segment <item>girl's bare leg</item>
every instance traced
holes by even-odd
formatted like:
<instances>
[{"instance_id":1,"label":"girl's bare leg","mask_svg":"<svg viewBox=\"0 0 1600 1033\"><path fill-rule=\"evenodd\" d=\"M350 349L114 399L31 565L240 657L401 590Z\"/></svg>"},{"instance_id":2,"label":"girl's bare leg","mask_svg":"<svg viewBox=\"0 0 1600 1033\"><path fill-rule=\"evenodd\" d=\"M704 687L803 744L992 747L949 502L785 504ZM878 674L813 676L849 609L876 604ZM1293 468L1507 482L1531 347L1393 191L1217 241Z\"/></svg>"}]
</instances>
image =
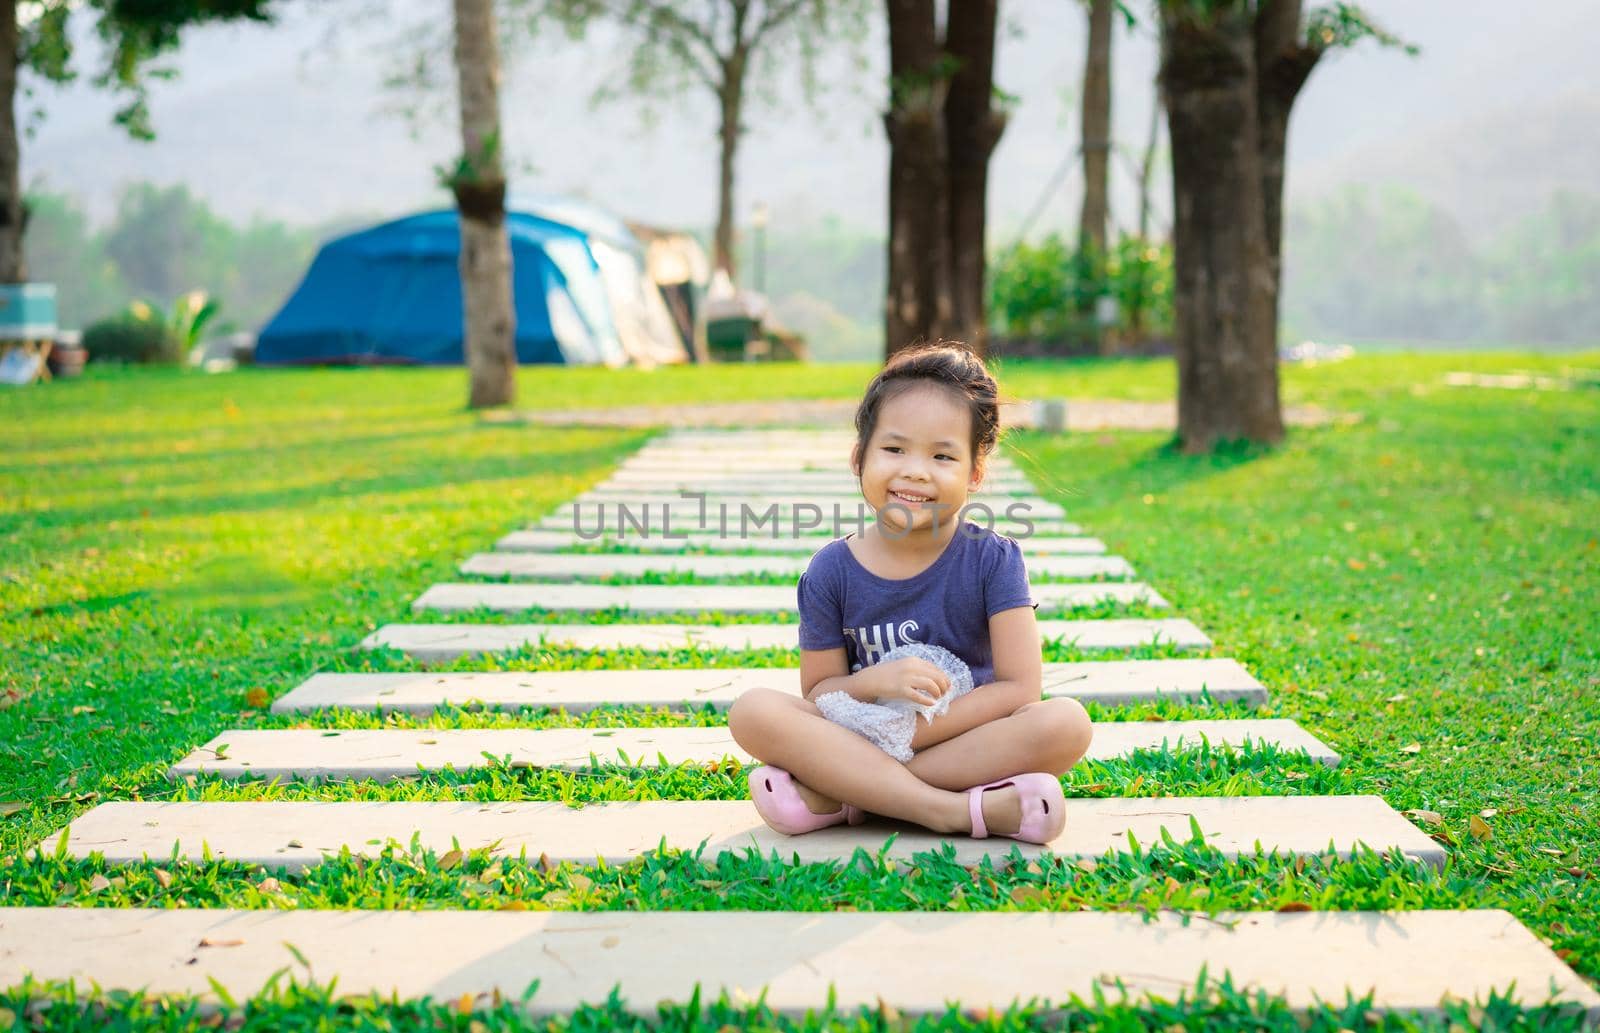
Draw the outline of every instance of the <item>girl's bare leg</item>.
<instances>
[{"instance_id":1,"label":"girl's bare leg","mask_svg":"<svg viewBox=\"0 0 1600 1033\"><path fill-rule=\"evenodd\" d=\"M1045 772L1061 776L1086 754L1092 738L1092 722L1082 705L1069 698L1055 698L1027 703L1008 716L984 723L959 735L918 751L906 767L922 781L938 788L958 790L1027 772Z\"/></svg>"},{"instance_id":2,"label":"girl's bare leg","mask_svg":"<svg viewBox=\"0 0 1600 1033\"><path fill-rule=\"evenodd\" d=\"M1091 731L1088 716L1075 701L1055 700L1027 704L1012 715L985 724L919 752L909 764L901 764L858 735L825 719L814 705L788 692L758 688L742 695L728 715L730 731L740 746L762 761L788 770L796 779L808 808L819 814L837 810L841 799L872 813L913 822L939 832L971 832L965 789L1027 771L1064 772L1086 752ZM1020 825L1020 800L1014 788L984 793L983 808L986 824L997 833L1014 832Z\"/></svg>"}]
</instances>

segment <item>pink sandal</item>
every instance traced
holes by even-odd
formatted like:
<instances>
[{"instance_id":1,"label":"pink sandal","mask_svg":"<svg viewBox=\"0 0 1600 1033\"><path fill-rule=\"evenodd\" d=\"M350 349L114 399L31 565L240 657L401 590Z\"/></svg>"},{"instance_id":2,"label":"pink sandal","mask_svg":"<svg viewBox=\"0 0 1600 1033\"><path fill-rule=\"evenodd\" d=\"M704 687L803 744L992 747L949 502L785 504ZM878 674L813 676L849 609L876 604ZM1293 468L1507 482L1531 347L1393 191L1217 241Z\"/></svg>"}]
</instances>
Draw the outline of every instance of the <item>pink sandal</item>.
<instances>
[{"instance_id":1,"label":"pink sandal","mask_svg":"<svg viewBox=\"0 0 1600 1033\"><path fill-rule=\"evenodd\" d=\"M846 804L832 814L818 814L810 811L795 788L792 776L783 769L768 765L754 768L749 772L748 781L752 801L764 822L778 832L792 836L847 822L851 825L860 825L866 818L857 807Z\"/></svg>"},{"instance_id":2,"label":"pink sandal","mask_svg":"<svg viewBox=\"0 0 1600 1033\"><path fill-rule=\"evenodd\" d=\"M1049 774L1034 772L999 780L967 790L973 838L982 839L990 835L982 816L982 795L985 790L1014 786L1020 795L1022 814L1020 828L1015 834L995 833L1018 840L1038 844L1048 844L1061 834L1065 825L1065 798L1058 778Z\"/></svg>"}]
</instances>

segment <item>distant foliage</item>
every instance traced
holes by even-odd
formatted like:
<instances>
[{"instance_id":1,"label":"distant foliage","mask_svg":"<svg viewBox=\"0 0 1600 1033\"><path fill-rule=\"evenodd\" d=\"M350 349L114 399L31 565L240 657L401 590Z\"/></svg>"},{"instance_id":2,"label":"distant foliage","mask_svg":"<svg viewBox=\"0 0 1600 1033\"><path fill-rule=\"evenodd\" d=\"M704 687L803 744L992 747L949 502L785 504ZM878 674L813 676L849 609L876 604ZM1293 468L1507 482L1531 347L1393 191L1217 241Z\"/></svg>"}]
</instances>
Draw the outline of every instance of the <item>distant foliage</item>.
<instances>
[{"instance_id":1,"label":"distant foliage","mask_svg":"<svg viewBox=\"0 0 1600 1033\"><path fill-rule=\"evenodd\" d=\"M60 321L66 327L79 327L125 310L139 298L166 309L195 289L225 304L229 323L218 328L258 330L294 289L327 231L257 219L241 226L227 221L182 185L163 187L137 183L125 189L109 225L95 229L75 199L63 194L33 193L28 198L31 215L25 246L33 279L57 284Z\"/></svg>"},{"instance_id":2,"label":"distant foliage","mask_svg":"<svg viewBox=\"0 0 1600 1033\"><path fill-rule=\"evenodd\" d=\"M1093 338L1095 299L1108 295L1118 300L1120 330L1131 339L1168 333L1172 318L1172 257L1170 245L1126 235L1103 256L1072 246L1058 234L1052 234L1035 244L1019 243L996 256L989 266L989 303L992 322L1008 336L1049 341L1079 341Z\"/></svg>"},{"instance_id":3,"label":"distant foliage","mask_svg":"<svg viewBox=\"0 0 1600 1033\"><path fill-rule=\"evenodd\" d=\"M1600 195L1556 194L1542 212L1489 238L1475 241L1455 218L1411 191L1352 187L1292 210L1286 227L1284 321L1297 334L1315 337L1535 343L1593 343L1600 336Z\"/></svg>"}]
</instances>

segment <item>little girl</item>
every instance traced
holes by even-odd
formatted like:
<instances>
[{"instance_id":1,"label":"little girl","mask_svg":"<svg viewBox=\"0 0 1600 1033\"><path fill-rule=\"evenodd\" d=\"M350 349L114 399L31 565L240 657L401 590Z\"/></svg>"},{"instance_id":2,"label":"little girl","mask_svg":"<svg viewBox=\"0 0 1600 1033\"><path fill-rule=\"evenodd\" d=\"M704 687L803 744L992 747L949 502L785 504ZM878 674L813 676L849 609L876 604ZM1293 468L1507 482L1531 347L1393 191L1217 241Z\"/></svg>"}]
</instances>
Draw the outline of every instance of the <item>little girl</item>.
<instances>
[{"instance_id":1,"label":"little girl","mask_svg":"<svg viewBox=\"0 0 1600 1033\"><path fill-rule=\"evenodd\" d=\"M941 833L997 834L1039 844L1059 836L1066 820L1059 777L1086 754L1093 730L1083 706L1067 698L1041 700L1041 646L1024 561L1017 541L956 517L980 483L999 434L998 387L980 359L961 346L936 343L897 352L871 382L858 408L851 468L878 520L864 531L831 541L813 556L798 584L801 694L754 688L738 698L727 719L735 741L764 764L749 775L752 801L771 828L792 835L863 818L863 812L909 821ZM916 724L911 759L903 764L862 736L825 718L813 700L840 690L861 701L900 700L931 706L951 688L944 670L915 656L878 663L881 654L907 640L942 646L970 667L974 690L951 700L945 714Z\"/></svg>"}]
</instances>

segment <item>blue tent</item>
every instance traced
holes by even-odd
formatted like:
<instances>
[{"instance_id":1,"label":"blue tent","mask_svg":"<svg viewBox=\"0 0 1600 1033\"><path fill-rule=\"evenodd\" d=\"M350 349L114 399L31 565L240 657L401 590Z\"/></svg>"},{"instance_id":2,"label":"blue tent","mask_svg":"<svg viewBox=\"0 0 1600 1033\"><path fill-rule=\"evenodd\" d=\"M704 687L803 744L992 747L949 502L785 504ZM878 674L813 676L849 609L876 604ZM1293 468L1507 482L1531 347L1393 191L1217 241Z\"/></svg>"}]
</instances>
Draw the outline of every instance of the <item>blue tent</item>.
<instances>
[{"instance_id":1,"label":"blue tent","mask_svg":"<svg viewBox=\"0 0 1600 1033\"><path fill-rule=\"evenodd\" d=\"M333 240L322 247L298 288L257 337L256 361L265 365L350 362L456 365L464 363L462 305L459 274L460 224L455 210L443 210L403 218ZM596 260L583 230L525 212L508 212L507 222L512 254L518 364L616 364L626 361Z\"/></svg>"}]
</instances>

